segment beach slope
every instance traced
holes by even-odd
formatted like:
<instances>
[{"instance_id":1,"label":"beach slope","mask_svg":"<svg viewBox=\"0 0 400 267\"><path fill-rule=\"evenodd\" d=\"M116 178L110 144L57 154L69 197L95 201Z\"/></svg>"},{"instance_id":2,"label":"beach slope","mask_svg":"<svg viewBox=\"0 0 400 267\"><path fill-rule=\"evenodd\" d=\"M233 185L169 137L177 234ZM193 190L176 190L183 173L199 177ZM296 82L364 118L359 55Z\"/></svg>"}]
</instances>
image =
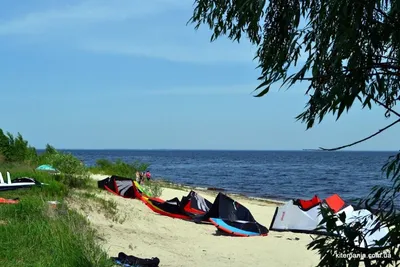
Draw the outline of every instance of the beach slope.
<instances>
[{"instance_id":1,"label":"beach slope","mask_svg":"<svg viewBox=\"0 0 400 267\"><path fill-rule=\"evenodd\" d=\"M122 198L105 191L96 192L98 197L115 201L118 211L119 222L114 221L95 209L87 208L89 206L76 203L70 203L88 218L92 225L100 233L103 247L111 257L121 252L143 258L158 257L161 261L160 266L187 267L202 267L206 266L225 267L237 267L250 266L254 267L277 266L305 266L309 267L318 265L318 254L305 248L311 239L310 235L289 233L271 232L265 237L234 237L218 235L214 226L205 224L197 224L156 214L152 211L139 200ZM248 208L258 222L268 227L273 216L277 204L273 204L245 198L232 196L233 198ZM166 200L175 197L180 198L187 194L190 190L183 190L164 188L161 198ZM204 197L213 202L215 195L211 192L198 192Z\"/></svg>"}]
</instances>

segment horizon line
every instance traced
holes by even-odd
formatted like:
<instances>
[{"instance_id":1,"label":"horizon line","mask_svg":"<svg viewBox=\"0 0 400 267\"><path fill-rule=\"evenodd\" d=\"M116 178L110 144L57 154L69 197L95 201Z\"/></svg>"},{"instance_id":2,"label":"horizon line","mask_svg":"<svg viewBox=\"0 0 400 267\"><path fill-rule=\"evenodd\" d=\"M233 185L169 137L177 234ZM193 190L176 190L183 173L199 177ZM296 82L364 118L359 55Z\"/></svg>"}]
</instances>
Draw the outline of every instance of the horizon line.
<instances>
[{"instance_id":1,"label":"horizon line","mask_svg":"<svg viewBox=\"0 0 400 267\"><path fill-rule=\"evenodd\" d=\"M84 151L221 151L244 152L285 152L283 151L290 152L399 152L399 150L357 150L345 149L333 151L327 151L319 149L261 149L190 149L162 148L158 148L150 149L144 148L140 149L136 148L128 148L124 149L120 148L63 148L57 149L55 150L62 150L75 151L79 150ZM35 148L38 150L45 150L45 148Z\"/></svg>"}]
</instances>

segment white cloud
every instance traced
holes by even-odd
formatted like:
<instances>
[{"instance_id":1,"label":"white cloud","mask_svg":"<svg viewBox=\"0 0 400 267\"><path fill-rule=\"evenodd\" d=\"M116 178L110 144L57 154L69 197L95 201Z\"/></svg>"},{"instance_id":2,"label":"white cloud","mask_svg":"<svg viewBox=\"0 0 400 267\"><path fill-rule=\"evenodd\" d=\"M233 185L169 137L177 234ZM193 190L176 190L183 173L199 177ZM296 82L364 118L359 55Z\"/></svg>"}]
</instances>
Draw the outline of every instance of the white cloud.
<instances>
[{"instance_id":1,"label":"white cloud","mask_svg":"<svg viewBox=\"0 0 400 267\"><path fill-rule=\"evenodd\" d=\"M113 21L122 21L134 18L141 18L160 13L173 9L182 7L179 0L153 0L149 1L137 0L116 0L112 1L98 0L83 1L76 5L65 5L57 9L52 9L39 12L30 13L18 18L0 24L0 35L25 34L32 34L43 33L49 30L72 26L92 24L100 22Z\"/></svg>"},{"instance_id":2,"label":"white cloud","mask_svg":"<svg viewBox=\"0 0 400 267\"><path fill-rule=\"evenodd\" d=\"M61 44L95 53L117 54L138 57L160 58L166 60L178 62L201 63L236 62L251 63L255 51L246 40L239 45L225 39L210 44L209 40L211 33L204 28L196 32L192 26L186 26L186 22L190 18L192 10L191 2L186 0L117 0L113 1L99 0L87 0L75 5L64 5L58 8L39 12L33 12L0 24L0 37L12 35L24 37L24 42L34 41L56 45Z\"/></svg>"},{"instance_id":3,"label":"white cloud","mask_svg":"<svg viewBox=\"0 0 400 267\"><path fill-rule=\"evenodd\" d=\"M190 18L192 10L192 0L85 0L73 5L64 4L56 9L52 9L29 13L0 24L0 36L21 36L25 45L35 42L51 44L53 46L65 46L83 50L94 53L123 55L125 56L155 58L176 62L210 64L221 63L251 63L256 51L245 38L238 44L224 38L210 44L211 32L203 27L197 32L192 25L186 26L186 22Z\"/></svg>"},{"instance_id":4,"label":"white cloud","mask_svg":"<svg viewBox=\"0 0 400 267\"><path fill-rule=\"evenodd\" d=\"M98 53L105 53L132 56L139 56L153 58L159 58L170 61L177 62L202 63L216 63L220 62L233 63L251 63L253 56L254 58L255 49L246 44L241 44L241 45L229 43L229 41L223 42L208 43L206 39L201 43L190 43L183 40L180 42L171 42L169 41L159 42L150 36L148 38L133 40L104 41L100 40L87 42L82 45L82 49Z\"/></svg>"}]
</instances>

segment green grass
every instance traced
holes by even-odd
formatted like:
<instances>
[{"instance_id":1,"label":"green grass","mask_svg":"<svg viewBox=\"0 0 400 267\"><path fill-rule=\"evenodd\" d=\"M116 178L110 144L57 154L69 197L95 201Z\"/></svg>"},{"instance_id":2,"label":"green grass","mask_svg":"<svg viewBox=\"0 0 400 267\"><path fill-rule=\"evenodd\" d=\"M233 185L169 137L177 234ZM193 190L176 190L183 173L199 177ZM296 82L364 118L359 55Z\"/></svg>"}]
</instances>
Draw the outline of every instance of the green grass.
<instances>
[{"instance_id":1,"label":"green grass","mask_svg":"<svg viewBox=\"0 0 400 267\"><path fill-rule=\"evenodd\" d=\"M86 191L77 191L73 193L72 201L80 205L80 209L83 211L93 211L94 207L98 213L103 213L107 219L109 219L116 223L122 224L126 219L127 215L126 214L122 216L119 214L117 204L114 200L109 200L99 197L94 193Z\"/></svg>"},{"instance_id":2,"label":"green grass","mask_svg":"<svg viewBox=\"0 0 400 267\"><path fill-rule=\"evenodd\" d=\"M99 212L103 212L114 221L122 223L125 218L120 218L115 202L98 198L93 192L97 187L97 183L90 180L90 172L95 173L112 174L134 178L136 170L143 171L147 169L148 164L136 162L129 164L119 160L113 163L106 160L99 160L94 168L88 168L77 158L71 154L59 152L52 145L47 145L44 153L40 154L19 133L15 136L0 129L0 171L5 179L8 170L13 178L26 176L34 178L38 181L49 185L36 188L4 192L0 192L0 197L9 198L20 198L20 204L0 204L0 267L17 266L39 267L43 266L100 267L113 265L97 242L100 239L84 217L67 206L67 200L71 207L78 201L83 204L92 208L88 200L94 200L95 206ZM62 173L58 175L53 175L43 172L34 170L40 164L50 164ZM58 200L61 204L54 208L49 205L48 201ZM80 192L85 192L80 195L75 193Z\"/></svg>"},{"instance_id":3,"label":"green grass","mask_svg":"<svg viewBox=\"0 0 400 267\"><path fill-rule=\"evenodd\" d=\"M145 171L149 166L149 164L143 163L136 161L132 163L127 163L119 159L114 162L110 161L106 159L99 159L98 161L97 159L95 166L90 167L88 168L91 173L98 174L102 174L115 175L130 178L134 178L136 175L136 171Z\"/></svg>"},{"instance_id":4,"label":"green grass","mask_svg":"<svg viewBox=\"0 0 400 267\"><path fill-rule=\"evenodd\" d=\"M152 181L148 181L145 179L144 183L141 184L141 185L147 193L148 192L153 197L160 197L162 194L163 188L161 184L157 181L151 180Z\"/></svg>"},{"instance_id":5,"label":"green grass","mask_svg":"<svg viewBox=\"0 0 400 267\"><path fill-rule=\"evenodd\" d=\"M132 163L126 163L119 159L114 162L110 161L106 159L99 159L94 166L88 168L89 172L94 174L115 175L127 178L135 179L136 175L136 170L141 172L146 170L149 166L149 164L143 163L136 161ZM152 181L147 181L145 178L145 182L141 186L154 197L159 197L162 193L162 188L158 182Z\"/></svg>"},{"instance_id":6,"label":"green grass","mask_svg":"<svg viewBox=\"0 0 400 267\"><path fill-rule=\"evenodd\" d=\"M6 180L5 173L6 175L6 171L13 172L31 172L35 170L30 166L26 164L22 163L4 163L0 162L0 170L2 171L3 175L3 176Z\"/></svg>"},{"instance_id":7,"label":"green grass","mask_svg":"<svg viewBox=\"0 0 400 267\"><path fill-rule=\"evenodd\" d=\"M102 267L113 265L97 242L98 240L95 229L91 229L86 219L75 211L69 209L64 200L71 194L70 185L66 179L44 173L30 171L20 166L0 166L0 170L4 175L7 170L11 171L11 177L28 176L50 185L36 188L11 191L0 192L0 197L9 198L20 198L20 204L0 204L0 266L4 267L13 266L63 266ZM46 201L56 200L62 203L56 208L52 208ZM77 184L82 187L85 183Z\"/></svg>"}]
</instances>

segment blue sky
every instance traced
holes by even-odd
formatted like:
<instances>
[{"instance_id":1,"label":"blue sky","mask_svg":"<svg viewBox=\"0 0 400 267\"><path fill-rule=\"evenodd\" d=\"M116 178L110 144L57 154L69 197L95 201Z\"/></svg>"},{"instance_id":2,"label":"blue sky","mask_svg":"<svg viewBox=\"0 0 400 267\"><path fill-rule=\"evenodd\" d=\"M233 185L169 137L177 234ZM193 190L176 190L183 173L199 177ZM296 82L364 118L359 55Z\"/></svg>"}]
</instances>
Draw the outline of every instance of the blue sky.
<instances>
[{"instance_id":1,"label":"blue sky","mask_svg":"<svg viewBox=\"0 0 400 267\"><path fill-rule=\"evenodd\" d=\"M35 146L41 148L50 143L58 148L116 149L266 149L295 149L336 146L359 139L383 127L391 121L383 118L383 110L377 107L370 111L354 109L337 123L332 117L313 129L305 131L305 126L293 118L302 111L307 100L304 96L306 85L296 85L288 91L273 90L270 94L262 98L254 98L251 94L256 85L259 72L252 60L255 50L244 40L240 45L223 38L213 43L208 42L211 35L205 26L197 32L192 27L185 24L191 15L193 1L173 0L124 0L108 1L100 0L86 1L26 0L22 6L18 1L4 0L0 12L0 88L1 92L0 127L13 133L19 132ZM353 149L359 150L395 150L400 128L395 128Z\"/></svg>"}]
</instances>

